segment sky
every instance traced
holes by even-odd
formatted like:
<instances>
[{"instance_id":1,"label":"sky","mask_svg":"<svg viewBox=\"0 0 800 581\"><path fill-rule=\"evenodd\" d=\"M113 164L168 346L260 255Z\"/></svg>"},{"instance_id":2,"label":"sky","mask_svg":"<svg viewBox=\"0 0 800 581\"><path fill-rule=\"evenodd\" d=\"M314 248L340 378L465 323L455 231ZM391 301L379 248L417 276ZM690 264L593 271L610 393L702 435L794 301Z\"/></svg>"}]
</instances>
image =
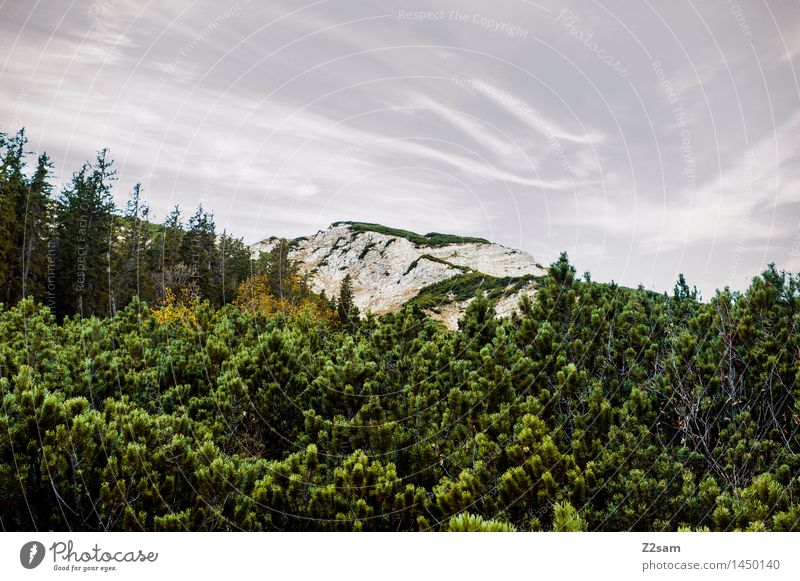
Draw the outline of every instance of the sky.
<instances>
[{"instance_id":1,"label":"sky","mask_svg":"<svg viewBox=\"0 0 800 581\"><path fill-rule=\"evenodd\" d=\"M292 237L311 234L338 220L370 221L423 233L433 231L480 237L528 251L544 265L566 250L579 272L590 271L594 280L670 291L680 272L709 299L716 288L742 289L771 262L788 271L800 272L800 83L800 3L796 0L621 1L363 1L97 0L0 0L0 132L26 127L31 151L50 153L60 185L100 148L109 147L119 174L113 195L120 207L138 181L157 221L178 203L188 218L198 204L213 212L217 226L251 243L273 235Z\"/></svg>"}]
</instances>

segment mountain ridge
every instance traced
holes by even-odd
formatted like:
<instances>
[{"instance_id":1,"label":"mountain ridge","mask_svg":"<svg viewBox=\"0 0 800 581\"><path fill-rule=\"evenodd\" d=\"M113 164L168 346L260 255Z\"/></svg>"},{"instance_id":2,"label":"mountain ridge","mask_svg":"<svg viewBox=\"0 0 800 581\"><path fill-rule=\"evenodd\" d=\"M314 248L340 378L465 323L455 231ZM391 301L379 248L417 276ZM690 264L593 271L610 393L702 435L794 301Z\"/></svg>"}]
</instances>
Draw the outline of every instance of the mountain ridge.
<instances>
[{"instance_id":1,"label":"mountain ridge","mask_svg":"<svg viewBox=\"0 0 800 581\"><path fill-rule=\"evenodd\" d=\"M459 319L474 296L483 293L495 299L498 316L506 316L514 311L521 296L534 294L536 278L545 274L545 269L528 252L503 246L481 238L465 237L434 232L425 235L372 223L339 221L312 235L295 238L289 242L289 258L298 263L301 273L307 276L312 290L334 297L338 295L340 286L347 273L351 277L355 304L362 313L382 314L399 310L406 303L416 300L429 315L449 328L455 328ZM256 243L250 247L257 252L270 252L280 239L272 237Z\"/></svg>"}]
</instances>

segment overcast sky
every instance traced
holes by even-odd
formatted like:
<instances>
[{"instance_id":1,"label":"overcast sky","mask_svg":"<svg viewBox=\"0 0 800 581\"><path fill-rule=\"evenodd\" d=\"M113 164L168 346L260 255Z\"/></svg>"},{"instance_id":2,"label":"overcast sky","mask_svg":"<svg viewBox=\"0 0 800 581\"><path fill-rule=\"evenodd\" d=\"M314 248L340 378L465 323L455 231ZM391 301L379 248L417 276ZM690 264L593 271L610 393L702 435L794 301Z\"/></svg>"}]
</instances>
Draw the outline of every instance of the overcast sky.
<instances>
[{"instance_id":1,"label":"overcast sky","mask_svg":"<svg viewBox=\"0 0 800 581\"><path fill-rule=\"evenodd\" d=\"M528 251L545 264L566 249L579 271L590 270L594 279L666 290L681 272L708 297L715 287L743 288L769 262L800 272L800 84L800 2L747 0L669 1L395 1L247 1L7 0L0 3L0 131L27 127L33 151L48 150L62 182L100 147L110 147L121 176L114 193L120 205L138 180L158 221L177 203L189 214L200 201L215 214L216 223L252 243L269 235L297 236L312 233L337 220L371 221L421 232L437 231L480 236Z\"/></svg>"}]
</instances>

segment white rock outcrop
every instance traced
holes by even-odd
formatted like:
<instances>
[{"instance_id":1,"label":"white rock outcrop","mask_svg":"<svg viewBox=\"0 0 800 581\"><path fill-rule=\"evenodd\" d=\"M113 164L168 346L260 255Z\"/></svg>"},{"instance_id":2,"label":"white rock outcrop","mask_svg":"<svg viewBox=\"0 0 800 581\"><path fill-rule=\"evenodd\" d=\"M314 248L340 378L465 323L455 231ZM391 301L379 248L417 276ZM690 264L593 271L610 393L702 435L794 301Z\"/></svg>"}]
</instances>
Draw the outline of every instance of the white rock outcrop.
<instances>
[{"instance_id":1,"label":"white rock outcrop","mask_svg":"<svg viewBox=\"0 0 800 581\"><path fill-rule=\"evenodd\" d=\"M463 242L438 246L419 245L400 235L391 235L369 230L360 231L345 223L339 223L315 234L295 241L289 254L290 259L297 261L303 273L308 275L313 290L326 293L329 297L337 297L342 280L347 274L351 276L356 306L364 313L368 311L379 314L395 311L429 285L449 279L466 272L475 271L496 277L515 277L544 274L544 269L526 252L491 243ZM430 315L450 328L455 328L469 301L453 301L438 307ZM506 316L513 312L522 293L533 294L534 286L529 283L520 290L498 300L497 305L498 316ZM253 251L270 252L277 240L272 238L253 245Z\"/></svg>"}]
</instances>

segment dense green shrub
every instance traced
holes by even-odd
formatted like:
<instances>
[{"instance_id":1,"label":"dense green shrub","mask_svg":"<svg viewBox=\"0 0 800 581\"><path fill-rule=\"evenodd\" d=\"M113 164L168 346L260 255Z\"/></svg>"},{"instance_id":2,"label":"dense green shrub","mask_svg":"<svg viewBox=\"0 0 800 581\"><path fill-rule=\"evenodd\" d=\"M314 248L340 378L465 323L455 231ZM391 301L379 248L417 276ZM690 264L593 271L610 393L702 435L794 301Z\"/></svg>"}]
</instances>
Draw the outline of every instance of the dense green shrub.
<instances>
[{"instance_id":1,"label":"dense green shrub","mask_svg":"<svg viewBox=\"0 0 800 581\"><path fill-rule=\"evenodd\" d=\"M112 318L70 317L58 324L48 308L27 299L0 313L0 524L4 530L521 530L797 530L800 516L798 446L800 355L798 278L769 268L742 294L722 290L706 304L698 301L681 282L672 296L579 280L563 256L511 318L496 319L489 297L473 300L457 331L445 331L414 306L378 318L370 316L345 326L303 310L266 314L196 302L189 318L158 322L151 307L136 299Z\"/></svg>"}]
</instances>

